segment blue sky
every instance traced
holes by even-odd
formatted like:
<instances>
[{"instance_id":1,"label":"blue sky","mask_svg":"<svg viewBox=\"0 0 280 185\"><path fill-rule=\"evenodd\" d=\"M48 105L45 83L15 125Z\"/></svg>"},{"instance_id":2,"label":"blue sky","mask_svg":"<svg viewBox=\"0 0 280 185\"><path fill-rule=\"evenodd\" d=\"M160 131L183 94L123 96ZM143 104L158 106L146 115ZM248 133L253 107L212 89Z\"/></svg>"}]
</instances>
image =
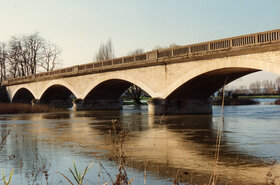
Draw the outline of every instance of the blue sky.
<instances>
[{"instance_id":1,"label":"blue sky","mask_svg":"<svg viewBox=\"0 0 280 185\"><path fill-rule=\"evenodd\" d=\"M0 41L8 41L11 36L39 32L42 37L55 43L62 49L62 57L63 67L91 62L101 43L111 38L115 49L115 56L125 56L129 52L141 47L146 51L152 50L156 46L167 46L173 43L183 45L234 36L276 29L280 28L280 0L163 0L62 0L0 0ZM260 77L272 78L274 76L267 73L261 73ZM239 84L243 82L240 79Z\"/></svg>"}]
</instances>

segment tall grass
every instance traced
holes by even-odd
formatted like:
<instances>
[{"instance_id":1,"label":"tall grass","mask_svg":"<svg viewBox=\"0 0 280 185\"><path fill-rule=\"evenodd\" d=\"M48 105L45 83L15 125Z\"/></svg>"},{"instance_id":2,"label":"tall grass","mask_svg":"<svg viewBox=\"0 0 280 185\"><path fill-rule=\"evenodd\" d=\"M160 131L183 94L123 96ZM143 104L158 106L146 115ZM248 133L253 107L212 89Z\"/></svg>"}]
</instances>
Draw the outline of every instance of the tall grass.
<instances>
[{"instance_id":1,"label":"tall grass","mask_svg":"<svg viewBox=\"0 0 280 185\"><path fill-rule=\"evenodd\" d=\"M64 174L60 172L57 172L57 173L62 175L71 185L74 185L75 183L75 182L79 185L82 185L83 183L83 181L88 170L89 169L90 169L93 163L93 162L88 166L87 166L83 172L82 174L80 171L79 172L74 161L73 162L73 167L74 165L73 171L70 167L69 170L75 181L73 181L73 182Z\"/></svg>"},{"instance_id":2,"label":"tall grass","mask_svg":"<svg viewBox=\"0 0 280 185\"><path fill-rule=\"evenodd\" d=\"M109 130L109 132L111 139L111 143L113 147L114 156L115 158L118 162L118 173L116 176L115 182L112 184L117 185L128 185L132 182L134 178L133 177L130 181L129 179L126 170L126 155L124 149L124 143L129 133L127 129L124 129L121 123L117 120L112 120L113 125L113 129L111 130Z\"/></svg>"},{"instance_id":3,"label":"tall grass","mask_svg":"<svg viewBox=\"0 0 280 185\"><path fill-rule=\"evenodd\" d=\"M225 96L225 86L227 79L226 79L223 86L222 91L222 99L221 106L220 119L218 124L218 128L216 140L215 151L215 157L213 170L209 180L209 185L215 185L217 183L218 177L217 171L218 169L218 165L220 154L220 148L222 136L224 121L224 114Z\"/></svg>"},{"instance_id":4,"label":"tall grass","mask_svg":"<svg viewBox=\"0 0 280 185\"><path fill-rule=\"evenodd\" d=\"M52 107L45 105L34 105L28 104L10 103L0 103L0 114L10 114L27 113L38 113L49 112L53 112L57 110L53 107Z\"/></svg>"},{"instance_id":5,"label":"tall grass","mask_svg":"<svg viewBox=\"0 0 280 185\"><path fill-rule=\"evenodd\" d=\"M2 136L0 144L0 150L1 152L3 148L6 143L7 139L8 135L9 137L10 131L10 130L7 131L2 134ZM4 185L11 185L13 172L14 172L14 170L13 168L9 176L8 180L6 180L6 177L4 173L2 174L3 176L4 177L0 180L3 180Z\"/></svg>"}]
</instances>

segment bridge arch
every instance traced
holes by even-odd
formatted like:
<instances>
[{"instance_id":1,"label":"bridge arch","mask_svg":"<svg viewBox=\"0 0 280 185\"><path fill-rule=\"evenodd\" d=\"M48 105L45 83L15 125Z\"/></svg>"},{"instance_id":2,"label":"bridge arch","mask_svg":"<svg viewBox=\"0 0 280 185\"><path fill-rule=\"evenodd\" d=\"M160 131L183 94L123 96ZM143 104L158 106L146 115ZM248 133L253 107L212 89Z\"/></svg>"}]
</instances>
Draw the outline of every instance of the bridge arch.
<instances>
[{"instance_id":1,"label":"bridge arch","mask_svg":"<svg viewBox=\"0 0 280 185\"><path fill-rule=\"evenodd\" d=\"M118 100L121 96L127 89L133 85L136 85L124 80L116 79L112 79L103 82L94 87L88 94L84 99L87 103L87 101L100 100Z\"/></svg>"},{"instance_id":2,"label":"bridge arch","mask_svg":"<svg viewBox=\"0 0 280 185\"><path fill-rule=\"evenodd\" d=\"M23 87L22 87L18 89L15 93L11 99L11 102L14 103L22 103L31 104L31 101L36 98L35 97L33 93L28 89Z\"/></svg>"},{"instance_id":3,"label":"bridge arch","mask_svg":"<svg viewBox=\"0 0 280 185\"><path fill-rule=\"evenodd\" d=\"M57 108L71 108L72 106L72 100L74 97L73 93L67 87L60 85L56 84L51 86L46 90L45 90L40 99L40 103L45 104L47 104L53 106Z\"/></svg>"},{"instance_id":4,"label":"bridge arch","mask_svg":"<svg viewBox=\"0 0 280 185\"><path fill-rule=\"evenodd\" d=\"M100 88L100 85L107 83L107 82L118 83L122 84L122 89L119 90L124 92L129 86L130 86L134 84L143 90L151 96L155 96L156 94L153 90L152 88L151 88L147 85L140 79L133 77L129 76L131 75L127 75L117 72L119 73L113 73L106 75L101 76L103 77L93 79L88 81L88 87L81 96L81 97L79 98L84 99L96 88Z\"/></svg>"},{"instance_id":5,"label":"bridge arch","mask_svg":"<svg viewBox=\"0 0 280 185\"><path fill-rule=\"evenodd\" d=\"M202 85L209 86L214 85L210 89L208 93L202 94L195 94L198 96L204 96L208 95L208 97L217 90L222 87L227 78L227 84L241 77L254 72L261 71L266 71L271 72L276 74L280 74L280 66L279 61L268 61L259 57L255 58L243 56L237 56L230 59L229 58L225 59L225 58L221 59L209 60L209 62L200 62L191 70L182 67L183 75L179 76L172 84L168 86L162 94L163 99L179 96L180 93L195 89L193 95L192 93L188 94L192 97L198 90L201 91L205 90ZM216 82L211 84L211 77Z\"/></svg>"},{"instance_id":6,"label":"bridge arch","mask_svg":"<svg viewBox=\"0 0 280 185\"><path fill-rule=\"evenodd\" d=\"M64 80L63 79L59 79L57 80L53 80L48 83L47 84L43 86L42 90L41 90L39 95L38 98L41 99L42 99L42 97L47 90L51 87L56 86L61 86L66 88L70 91L71 91L73 95L77 97L79 94L74 87L74 86L68 83Z\"/></svg>"}]
</instances>

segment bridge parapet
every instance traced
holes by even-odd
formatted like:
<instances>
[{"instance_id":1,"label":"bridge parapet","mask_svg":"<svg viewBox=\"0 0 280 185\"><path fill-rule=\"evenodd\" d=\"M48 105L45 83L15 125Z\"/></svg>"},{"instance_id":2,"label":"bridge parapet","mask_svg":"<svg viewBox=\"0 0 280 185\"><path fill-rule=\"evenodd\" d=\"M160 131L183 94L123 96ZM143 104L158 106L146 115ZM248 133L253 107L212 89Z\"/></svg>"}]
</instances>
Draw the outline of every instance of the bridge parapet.
<instances>
[{"instance_id":1,"label":"bridge parapet","mask_svg":"<svg viewBox=\"0 0 280 185\"><path fill-rule=\"evenodd\" d=\"M232 49L242 49L247 47L251 47L261 45L273 44L280 41L280 29L270 31L258 33L223 39L195 44L171 48L168 49L156 50L141 54L111 59L113 60L102 61L84 64L52 71L40 73L32 75L10 79L2 82L2 86L7 86L16 84L27 83L66 77L70 76L81 75L103 71L109 70L113 70L131 67L135 67L139 66L156 64L162 60L170 58L179 57L191 57L194 55L204 54L205 55L212 55L216 51L228 51Z\"/></svg>"}]
</instances>

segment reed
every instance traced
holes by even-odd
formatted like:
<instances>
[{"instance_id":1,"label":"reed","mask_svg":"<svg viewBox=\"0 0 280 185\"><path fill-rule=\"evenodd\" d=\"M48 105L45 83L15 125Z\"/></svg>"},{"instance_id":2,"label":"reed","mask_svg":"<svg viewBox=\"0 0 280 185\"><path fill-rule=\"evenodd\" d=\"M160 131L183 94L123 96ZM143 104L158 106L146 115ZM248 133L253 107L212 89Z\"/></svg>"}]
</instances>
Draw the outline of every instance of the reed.
<instances>
[{"instance_id":1,"label":"reed","mask_svg":"<svg viewBox=\"0 0 280 185\"><path fill-rule=\"evenodd\" d=\"M88 170L92 167L93 163L93 162L88 166L87 166L83 172L79 171L78 173L78 170L74 161L73 162L73 167L74 165L73 171L70 167L69 170L71 173L71 174L75 181L72 182L66 175L60 172L55 172L61 175L72 185L76 184L75 183L76 181L77 185L82 185L83 183L84 178Z\"/></svg>"},{"instance_id":2,"label":"reed","mask_svg":"<svg viewBox=\"0 0 280 185\"><path fill-rule=\"evenodd\" d=\"M53 107L52 107L45 105L34 105L28 104L10 103L1 103L0 106L0 114L11 114L28 113L36 113L53 112L57 110Z\"/></svg>"},{"instance_id":3,"label":"reed","mask_svg":"<svg viewBox=\"0 0 280 185\"><path fill-rule=\"evenodd\" d=\"M222 135L223 131L224 119L224 115L225 97L225 87L227 80L228 79L226 79L223 86L222 91L222 96L221 109L220 116L217 133L215 149L215 157L213 170L209 180L208 185L213 185L217 184L218 178L218 170L220 155L220 150Z\"/></svg>"}]
</instances>

